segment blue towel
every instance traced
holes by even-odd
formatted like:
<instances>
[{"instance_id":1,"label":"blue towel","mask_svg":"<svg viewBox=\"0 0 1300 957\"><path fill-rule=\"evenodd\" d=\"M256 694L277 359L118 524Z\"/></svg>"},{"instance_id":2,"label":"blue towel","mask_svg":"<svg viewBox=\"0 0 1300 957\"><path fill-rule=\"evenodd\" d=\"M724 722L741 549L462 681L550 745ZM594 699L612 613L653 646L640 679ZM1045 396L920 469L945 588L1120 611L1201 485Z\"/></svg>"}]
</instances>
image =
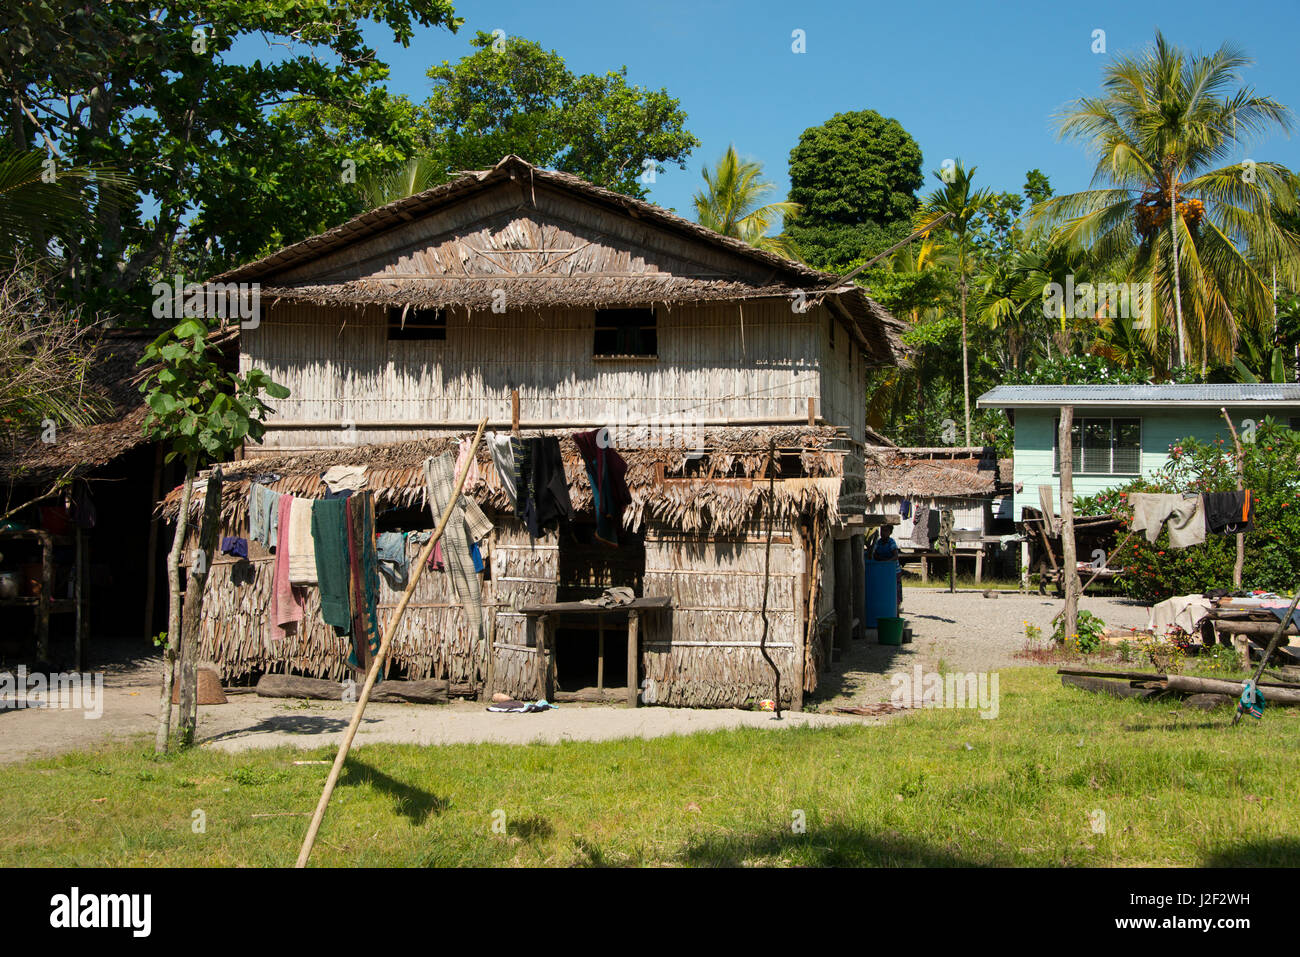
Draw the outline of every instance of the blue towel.
<instances>
[{"instance_id":1,"label":"blue towel","mask_svg":"<svg viewBox=\"0 0 1300 957\"><path fill-rule=\"evenodd\" d=\"M386 532L378 535L376 539L376 548L380 572L393 589L404 589L408 581L408 560L406 550L406 536L400 532Z\"/></svg>"}]
</instances>

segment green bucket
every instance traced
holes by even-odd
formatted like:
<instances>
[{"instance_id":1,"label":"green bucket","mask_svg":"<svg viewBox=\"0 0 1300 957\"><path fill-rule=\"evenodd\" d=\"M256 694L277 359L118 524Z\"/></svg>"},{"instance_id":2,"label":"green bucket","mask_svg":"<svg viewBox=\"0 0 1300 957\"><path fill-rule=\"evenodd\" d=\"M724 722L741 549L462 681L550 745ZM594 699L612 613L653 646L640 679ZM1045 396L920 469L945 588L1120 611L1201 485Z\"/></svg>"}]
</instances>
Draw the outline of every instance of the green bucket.
<instances>
[{"instance_id":1,"label":"green bucket","mask_svg":"<svg viewBox=\"0 0 1300 957\"><path fill-rule=\"evenodd\" d=\"M901 646L905 623L905 619L897 617L880 617L877 624L879 644L897 646Z\"/></svg>"}]
</instances>

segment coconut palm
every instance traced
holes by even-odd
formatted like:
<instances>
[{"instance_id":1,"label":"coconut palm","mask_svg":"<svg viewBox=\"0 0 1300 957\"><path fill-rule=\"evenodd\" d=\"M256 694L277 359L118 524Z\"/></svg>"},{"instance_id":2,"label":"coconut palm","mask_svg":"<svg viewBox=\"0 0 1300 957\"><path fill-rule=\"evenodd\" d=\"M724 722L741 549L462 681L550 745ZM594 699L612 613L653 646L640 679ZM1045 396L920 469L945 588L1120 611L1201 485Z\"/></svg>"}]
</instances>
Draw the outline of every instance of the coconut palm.
<instances>
[{"instance_id":1,"label":"coconut palm","mask_svg":"<svg viewBox=\"0 0 1300 957\"><path fill-rule=\"evenodd\" d=\"M1102 96L1080 98L1060 114L1061 137L1080 140L1096 157L1092 189L1047 200L1033 208L1034 225L1054 229L1058 238L1077 249L1090 249L1101 263L1121 266L1133 281L1153 283L1152 319L1142 331L1155 351L1162 338L1185 365L1189 346L1200 348L1203 374L1210 361L1225 362L1231 358L1242 320L1256 327L1272 314L1271 272L1275 266L1280 280L1293 287L1300 278L1300 236L1284 225L1282 215L1296 210L1295 177L1282 165L1245 159L1219 165L1243 154L1248 140L1276 129L1290 129L1293 116L1283 104L1239 85L1238 72L1250 62L1236 47L1225 45L1211 55L1190 56L1157 33L1154 47L1138 56L1119 56L1106 68Z\"/></svg>"},{"instance_id":2,"label":"coconut palm","mask_svg":"<svg viewBox=\"0 0 1300 957\"><path fill-rule=\"evenodd\" d=\"M20 254L39 260L46 252L45 246L60 230L77 225L92 215L95 191L102 193L127 187L131 182L123 174L103 167L67 165L39 150L11 150L0 154L0 261L11 265Z\"/></svg>"},{"instance_id":3,"label":"coconut palm","mask_svg":"<svg viewBox=\"0 0 1300 957\"><path fill-rule=\"evenodd\" d=\"M970 446L971 432L967 315L970 269L973 257L973 231L981 217L993 211L995 204L994 195L988 189L973 190L972 183L976 167L966 169L958 159L954 166L934 173L944 185L924 199L915 217L918 228L930 227L947 241L957 268L962 334L963 397L965 424L965 445Z\"/></svg>"},{"instance_id":4,"label":"coconut palm","mask_svg":"<svg viewBox=\"0 0 1300 957\"><path fill-rule=\"evenodd\" d=\"M787 201L763 203L763 199L776 189L776 185L762 179L762 163L751 160L740 160L733 144L726 151L713 170L703 169L705 188L696 193L693 200L698 223L725 235L740 239L758 248L791 258L798 258L795 249L784 237L767 235L779 217L787 221L794 219L800 209L799 204Z\"/></svg>"},{"instance_id":5,"label":"coconut palm","mask_svg":"<svg viewBox=\"0 0 1300 957\"><path fill-rule=\"evenodd\" d=\"M420 193L446 180L446 171L441 163L431 155L414 155L398 166L382 169L367 176L358 183L358 192L363 203L367 209L374 209Z\"/></svg>"}]
</instances>

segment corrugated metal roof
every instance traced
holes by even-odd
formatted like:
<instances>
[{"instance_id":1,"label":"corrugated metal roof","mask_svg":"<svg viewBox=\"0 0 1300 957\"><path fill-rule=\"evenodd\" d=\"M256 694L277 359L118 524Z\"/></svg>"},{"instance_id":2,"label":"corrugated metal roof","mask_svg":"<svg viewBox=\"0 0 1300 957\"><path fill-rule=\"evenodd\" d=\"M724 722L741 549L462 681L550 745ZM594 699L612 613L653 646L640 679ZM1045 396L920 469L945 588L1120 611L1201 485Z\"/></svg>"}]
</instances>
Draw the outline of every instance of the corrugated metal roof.
<instances>
[{"instance_id":1,"label":"corrugated metal roof","mask_svg":"<svg viewBox=\"0 0 1300 957\"><path fill-rule=\"evenodd\" d=\"M1174 406L1181 405L1300 405L1300 384L1261 384L1157 385L1014 385L998 386L978 398L977 405L984 408L1077 405L1081 406L1122 405Z\"/></svg>"}]
</instances>

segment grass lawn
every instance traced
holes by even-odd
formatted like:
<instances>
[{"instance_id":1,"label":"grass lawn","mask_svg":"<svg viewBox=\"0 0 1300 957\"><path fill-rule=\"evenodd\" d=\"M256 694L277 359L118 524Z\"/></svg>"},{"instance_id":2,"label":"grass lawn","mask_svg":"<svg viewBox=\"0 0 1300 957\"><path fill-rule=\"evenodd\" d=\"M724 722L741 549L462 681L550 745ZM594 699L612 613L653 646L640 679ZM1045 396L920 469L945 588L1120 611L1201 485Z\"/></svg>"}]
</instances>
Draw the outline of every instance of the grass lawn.
<instances>
[{"instance_id":1,"label":"grass lawn","mask_svg":"<svg viewBox=\"0 0 1300 957\"><path fill-rule=\"evenodd\" d=\"M877 726L770 732L742 730L687 737L518 747L484 745L437 747L370 745L354 751L326 818L312 861L321 865L1299 865L1300 709L1269 708L1263 720L1230 729L1230 712L1203 713L1167 703L1121 701L1064 688L1050 667L1003 670L999 718L985 721L974 711L924 711ZM292 764L294 760L332 758L330 749L258 751L235 755L200 750L156 760L143 739L108 750L6 766L0 774L0 864L7 866L291 865L329 766ZM205 832L194 833L195 811L203 811ZM791 826L801 815L805 833Z\"/></svg>"}]
</instances>

